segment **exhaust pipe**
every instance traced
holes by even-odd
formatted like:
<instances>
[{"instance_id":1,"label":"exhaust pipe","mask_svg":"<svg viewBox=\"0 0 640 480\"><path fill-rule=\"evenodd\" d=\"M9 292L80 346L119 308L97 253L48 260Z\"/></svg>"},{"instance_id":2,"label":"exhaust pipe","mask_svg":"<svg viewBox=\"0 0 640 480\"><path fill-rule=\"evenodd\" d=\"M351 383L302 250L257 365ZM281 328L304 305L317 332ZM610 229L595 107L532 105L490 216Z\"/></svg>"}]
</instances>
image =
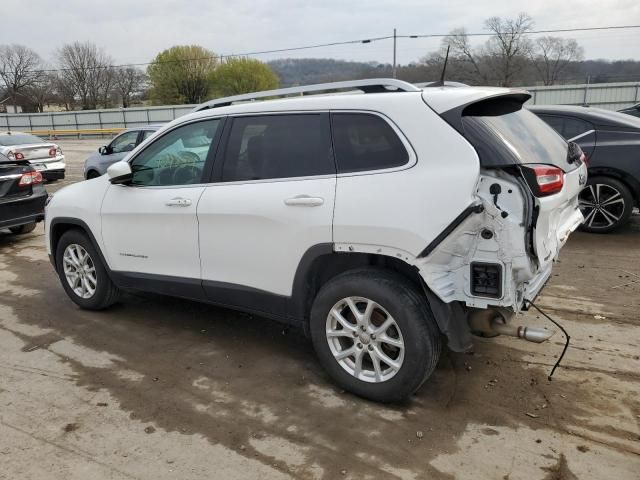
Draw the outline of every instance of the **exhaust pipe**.
<instances>
[{"instance_id":1,"label":"exhaust pipe","mask_svg":"<svg viewBox=\"0 0 640 480\"><path fill-rule=\"evenodd\" d=\"M485 337L493 337L499 335L504 335L522 339L535 343L541 343L550 339L556 333L554 331L536 327L507 324L507 318L513 316L512 312L500 310L477 310L471 313L468 318L471 331Z\"/></svg>"},{"instance_id":2,"label":"exhaust pipe","mask_svg":"<svg viewBox=\"0 0 640 480\"><path fill-rule=\"evenodd\" d=\"M498 317L491 322L491 330L499 334L520 338L535 343L541 343L550 339L556 332L541 328L526 326L509 325L504 323L501 323Z\"/></svg>"}]
</instances>

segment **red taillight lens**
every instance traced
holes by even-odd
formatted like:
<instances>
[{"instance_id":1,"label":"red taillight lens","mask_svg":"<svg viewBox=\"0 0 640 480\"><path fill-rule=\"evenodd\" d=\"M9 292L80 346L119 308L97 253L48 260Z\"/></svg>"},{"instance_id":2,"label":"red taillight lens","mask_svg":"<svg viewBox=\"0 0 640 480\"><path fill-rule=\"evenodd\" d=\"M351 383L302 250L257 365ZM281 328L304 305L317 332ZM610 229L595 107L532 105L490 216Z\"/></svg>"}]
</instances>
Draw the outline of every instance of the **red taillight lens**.
<instances>
[{"instance_id":1,"label":"red taillight lens","mask_svg":"<svg viewBox=\"0 0 640 480\"><path fill-rule=\"evenodd\" d=\"M43 182L43 178L40 172L36 171L32 172L23 173L18 184L20 187L24 187L32 185L39 184Z\"/></svg>"},{"instance_id":2,"label":"red taillight lens","mask_svg":"<svg viewBox=\"0 0 640 480\"><path fill-rule=\"evenodd\" d=\"M49 156L51 157L55 157L57 154L57 149L55 148L51 148L49 151Z\"/></svg>"},{"instance_id":3,"label":"red taillight lens","mask_svg":"<svg viewBox=\"0 0 640 480\"><path fill-rule=\"evenodd\" d=\"M564 183L564 173L560 168L544 165L534 165L528 167L533 171L538 188L539 193L542 195L550 195L561 191Z\"/></svg>"},{"instance_id":4,"label":"red taillight lens","mask_svg":"<svg viewBox=\"0 0 640 480\"><path fill-rule=\"evenodd\" d=\"M10 159L20 160L24 160L24 154L20 152L16 152L10 151L9 153L8 151L7 157Z\"/></svg>"}]
</instances>

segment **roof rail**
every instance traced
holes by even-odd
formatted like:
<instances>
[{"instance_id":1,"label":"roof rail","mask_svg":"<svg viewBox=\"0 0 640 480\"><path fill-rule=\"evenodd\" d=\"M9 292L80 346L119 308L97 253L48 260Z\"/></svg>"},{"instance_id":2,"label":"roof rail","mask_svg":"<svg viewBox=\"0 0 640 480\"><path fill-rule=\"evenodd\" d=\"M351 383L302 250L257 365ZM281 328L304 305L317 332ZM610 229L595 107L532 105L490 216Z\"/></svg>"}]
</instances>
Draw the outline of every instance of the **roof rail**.
<instances>
[{"instance_id":1,"label":"roof rail","mask_svg":"<svg viewBox=\"0 0 640 480\"><path fill-rule=\"evenodd\" d=\"M366 79L364 80L359 80L327 83L294 87L244 94L222 98L212 100L199 105L193 110L194 112L219 107L228 106L236 102L250 101L263 98L284 96L289 95L303 95L307 93L318 92L325 92L335 90L359 90L365 93L377 93L397 91L400 92L418 92L421 90L410 83L395 79Z\"/></svg>"}]
</instances>

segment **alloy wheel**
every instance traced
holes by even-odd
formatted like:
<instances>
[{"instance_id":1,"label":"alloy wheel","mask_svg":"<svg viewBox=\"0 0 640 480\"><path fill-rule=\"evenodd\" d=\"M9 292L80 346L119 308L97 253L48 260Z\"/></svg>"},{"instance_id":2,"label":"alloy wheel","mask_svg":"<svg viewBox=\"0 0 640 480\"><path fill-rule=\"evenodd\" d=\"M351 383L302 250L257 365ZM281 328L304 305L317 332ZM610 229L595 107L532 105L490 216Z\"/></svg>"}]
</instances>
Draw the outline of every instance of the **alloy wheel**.
<instances>
[{"instance_id":1,"label":"alloy wheel","mask_svg":"<svg viewBox=\"0 0 640 480\"><path fill-rule=\"evenodd\" d=\"M69 244L65 249L63 255L63 270L68 284L76 295L84 299L89 299L94 295L97 287L97 277L94 263L86 249L80 245L76 244Z\"/></svg>"},{"instance_id":2,"label":"alloy wheel","mask_svg":"<svg viewBox=\"0 0 640 480\"><path fill-rule=\"evenodd\" d=\"M621 192L612 186L607 184L596 183L586 186L581 192L579 198L579 206L585 219L583 224L594 229L611 227L621 219L625 210L625 202Z\"/></svg>"},{"instance_id":3,"label":"alloy wheel","mask_svg":"<svg viewBox=\"0 0 640 480\"><path fill-rule=\"evenodd\" d=\"M326 321L326 337L332 354L341 367L351 375L360 380L371 383L379 383L389 380L397 374L402 366L405 354L405 345L401 331L397 323L387 310L377 303L369 299L361 297L347 297L337 302L330 311Z\"/></svg>"}]
</instances>

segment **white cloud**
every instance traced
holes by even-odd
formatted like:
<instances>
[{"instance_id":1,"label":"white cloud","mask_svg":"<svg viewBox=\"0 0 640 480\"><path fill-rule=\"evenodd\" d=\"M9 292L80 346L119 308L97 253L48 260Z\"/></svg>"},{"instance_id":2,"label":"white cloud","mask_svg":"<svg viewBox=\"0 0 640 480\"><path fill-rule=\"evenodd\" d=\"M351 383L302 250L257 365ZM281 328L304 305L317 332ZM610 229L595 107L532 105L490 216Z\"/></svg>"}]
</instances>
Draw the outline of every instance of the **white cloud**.
<instances>
[{"instance_id":1,"label":"white cloud","mask_svg":"<svg viewBox=\"0 0 640 480\"><path fill-rule=\"evenodd\" d=\"M75 40L90 40L105 48L119 63L146 62L163 49L176 44L200 44L219 53L236 53L387 35L397 26L399 34L430 33L446 33L453 28L463 26L470 31L482 31L483 20L490 16L514 16L522 10L533 16L537 28L574 28L595 26L640 24L640 2L636 0L540 0L536 2L517 0L450 1L422 0L331 0L313 1L291 0L236 0L232 2L216 0L115 0L103 1L69 0L55 2L51 0L3 0L2 43L21 43L36 49L46 60L53 60L56 47ZM586 58L640 58L640 29L630 30L565 34L578 40L585 47ZM391 41L340 46L287 54L268 55L257 57L265 60L287 56L296 57L324 57L391 62ZM399 63L408 63L437 48L439 39L401 39L398 45Z\"/></svg>"}]
</instances>

